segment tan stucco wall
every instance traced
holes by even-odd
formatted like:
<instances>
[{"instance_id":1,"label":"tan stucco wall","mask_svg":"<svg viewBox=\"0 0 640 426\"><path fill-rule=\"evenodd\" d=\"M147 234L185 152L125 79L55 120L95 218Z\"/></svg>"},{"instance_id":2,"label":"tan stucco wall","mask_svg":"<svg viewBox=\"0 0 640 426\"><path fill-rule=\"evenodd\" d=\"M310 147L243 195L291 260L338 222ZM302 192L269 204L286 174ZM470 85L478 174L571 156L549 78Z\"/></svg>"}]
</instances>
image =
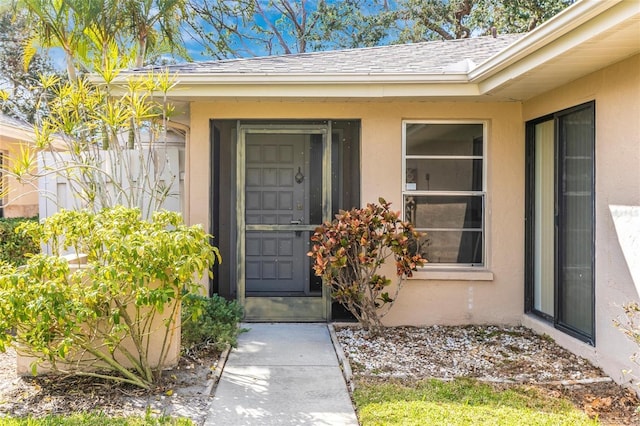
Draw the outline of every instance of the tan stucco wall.
<instances>
[{"instance_id":1,"label":"tan stucco wall","mask_svg":"<svg viewBox=\"0 0 640 426\"><path fill-rule=\"evenodd\" d=\"M544 323L526 316L523 322L541 332L550 334L566 347L590 358L616 380L620 382L628 381L631 376L623 375L622 370L639 370L638 366L631 363L629 359L635 347L613 325L613 319L622 316L621 306L626 303L639 300L640 283L632 281L632 273L639 274L640 263L634 264L626 260L614 225L611 206L619 205L640 207L640 54L524 103L523 114L525 121L589 101L595 100L596 132L596 348L588 346L555 330ZM640 251L640 244L636 244L635 248Z\"/></svg>"},{"instance_id":2,"label":"tan stucco wall","mask_svg":"<svg viewBox=\"0 0 640 426\"><path fill-rule=\"evenodd\" d=\"M32 185L19 183L15 179L5 176L5 183L10 191L8 195L0 199L0 203L4 208L3 212L5 217L31 217L38 214L38 197L37 188ZM10 157L20 152L20 144L24 143L21 139L17 139L3 134L2 129L0 129L0 153L1 155ZM6 158L3 167L7 167ZM3 204L10 203L7 205Z\"/></svg>"},{"instance_id":3,"label":"tan stucco wall","mask_svg":"<svg viewBox=\"0 0 640 426\"><path fill-rule=\"evenodd\" d=\"M622 315L621 305L639 299L640 282L634 282L631 275L640 276L640 264L623 253L610 208L616 205L640 207L640 65L640 56L636 56L523 103L382 102L196 102L191 104L191 140L188 149L189 211L188 222L208 224L208 186L200 183L209 181L209 119L360 119L362 126L361 158L362 204L383 196L399 210L402 206L401 187L402 150L401 135L402 119L455 119L488 120L487 165L487 271L483 273L429 271L420 273L406 283L394 307L384 321L390 325L411 324L415 325L483 323L523 324L550 335L567 348L590 359L618 382L628 381L630 377L621 372L637 367L628 360L635 348L612 323ZM524 314L524 129L526 121L593 100L596 104L596 346L592 347L556 330L548 323Z\"/></svg>"},{"instance_id":4,"label":"tan stucco wall","mask_svg":"<svg viewBox=\"0 0 640 426\"><path fill-rule=\"evenodd\" d=\"M487 178L488 186L486 218L488 245L488 274L439 274L449 279L413 279L406 283L393 309L384 320L389 325L412 324L417 325L436 324L494 323L519 324L522 318L524 294L523 276L524 158L524 126L519 103L446 103L388 102L301 102L295 103L273 102L196 102L191 104L191 140L187 148L189 205L188 223L208 224L208 210L209 182L209 119L361 119L361 203L376 201L381 196L392 202L395 209L401 210L402 119L439 119L488 120L487 165Z\"/></svg>"}]
</instances>

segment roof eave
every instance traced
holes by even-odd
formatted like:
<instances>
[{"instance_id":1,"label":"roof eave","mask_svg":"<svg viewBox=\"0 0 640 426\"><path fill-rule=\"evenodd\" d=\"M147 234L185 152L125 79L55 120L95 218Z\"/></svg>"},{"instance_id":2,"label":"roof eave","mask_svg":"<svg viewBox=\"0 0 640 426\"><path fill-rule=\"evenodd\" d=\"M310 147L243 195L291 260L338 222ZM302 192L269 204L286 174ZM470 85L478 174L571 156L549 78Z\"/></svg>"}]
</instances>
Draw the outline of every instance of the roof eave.
<instances>
[{"instance_id":1,"label":"roof eave","mask_svg":"<svg viewBox=\"0 0 640 426\"><path fill-rule=\"evenodd\" d=\"M449 83L441 82L434 84L419 82L385 83L380 82L356 84L352 82L346 83L329 83L319 84L312 82L302 82L296 85L289 82L277 84L273 82L265 83L251 83L225 84L221 83L202 85L183 82L172 91L171 96L180 99L222 99L226 98L243 99L251 99L255 98L270 99L296 98L315 99L372 99L430 97L477 97L479 93L478 85L473 84Z\"/></svg>"},{"instance_id":2,"label":"roof eave","mask_svg":"<svg viewBox=\"0 0 640 426\"><path fill-rule=\"evenodd\" d=\"M278 85L288 84L295 85L301 84L334 85L373 84L397 84L418 83L437 84L460 83L468 83L469 79L466 72L433 74L419 73L400 73L394 74L384 73L270 73L176 73L177 85L226 85L230 84L247 85L257 84ZM119 76L119 80L130 78L144 78L145 76L133 73L124 72Z\"/></svg>"},{"instance_id":3,"label":"roof eave","mask_svg":"<svg viewBox=\"0 0 640 426\"><path fill-rule=\"evenodd\" d=\"M468 73L469 82L480 84L482 94L486 93L519 75L525 73L544 62L567 51L583 42L594 35L594 31L601 31L623 21L633 14L637 13L638 3L629 1L615 0L603 1L582 1L575 3L556 16L492 57Z\"/></svg>"},{"instance_id":4,"label":"roof eave","mask_svg":"<svg viewBox=\"0 0 640 426\"><path fill-rule=\"evenodd\" d=\"M352 73L348 74L298 73L180 73L176 75L176 85L169 96L181 99L216 99L233 98L237 99L266 98L288 98L359 99L412 98L417 96L426 97L474 97L479 95L478 85L469 83L466 73L431 74L423 74ZM144 78L137 74L122 73L118 78L120 82L129 78Z\"/></svg>"}]
</instances>

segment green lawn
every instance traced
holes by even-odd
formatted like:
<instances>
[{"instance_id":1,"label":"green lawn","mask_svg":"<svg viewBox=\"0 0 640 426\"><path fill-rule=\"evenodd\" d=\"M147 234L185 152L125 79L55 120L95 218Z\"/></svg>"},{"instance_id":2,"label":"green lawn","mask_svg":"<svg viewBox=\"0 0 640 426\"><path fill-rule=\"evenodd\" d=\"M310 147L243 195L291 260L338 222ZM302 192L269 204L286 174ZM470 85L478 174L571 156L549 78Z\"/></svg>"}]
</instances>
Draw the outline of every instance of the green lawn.
<instances>
[{"instance_id":1,"label":"green lawn","mask_svg":"<svg viewBox=\"0 0 640 426\"><path fill-rule=\"evenodd\" d=\"M521 386L513 387L506 390L496 390L492 386L465 379L448 382L433 380L423 381L411 386L394 383L358 383L354 395L360 421L362 426L381 425L497 425L511 426L516 424L537 425L598 425L597 420L592 420L566 400L547 396L535 388Z\"/></svg>"},{"instance_id":2,"label":"green lawn","mask_svg":"<svg viewBox=\"0 0 640 426\"><path fill-rule=\"evenodd\" d=\"M80 413L68 416L52 415L41 418L6 418L0 417L0 426L191 426L194 424L188 419L176 419L164 416L156 418L149 415L144 417L110 417L102 414L94 413Z\"/></svg>"}]
</instances>

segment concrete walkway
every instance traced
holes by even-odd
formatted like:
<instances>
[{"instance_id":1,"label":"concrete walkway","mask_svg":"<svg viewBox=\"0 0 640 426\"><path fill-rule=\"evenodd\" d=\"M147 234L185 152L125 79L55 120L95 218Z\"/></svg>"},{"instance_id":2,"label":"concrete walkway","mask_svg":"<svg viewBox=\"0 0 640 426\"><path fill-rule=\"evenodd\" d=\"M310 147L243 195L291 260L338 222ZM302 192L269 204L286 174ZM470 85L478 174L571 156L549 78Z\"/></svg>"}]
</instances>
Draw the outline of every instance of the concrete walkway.
<instances>
[{"instance_id":1,"label":"concrete walkway","mask_svg":"<svg viewBox=\"0 0 640 426\"><path fill-rule=\"evenodd\" d=\"M237 348L230 353L216 390L205 425L332 425L358 426L357 420L326 324L297 324L283 323L273 324L254 323L242 325L250 332L240 335Z\"/></svg>"}]
</instances>

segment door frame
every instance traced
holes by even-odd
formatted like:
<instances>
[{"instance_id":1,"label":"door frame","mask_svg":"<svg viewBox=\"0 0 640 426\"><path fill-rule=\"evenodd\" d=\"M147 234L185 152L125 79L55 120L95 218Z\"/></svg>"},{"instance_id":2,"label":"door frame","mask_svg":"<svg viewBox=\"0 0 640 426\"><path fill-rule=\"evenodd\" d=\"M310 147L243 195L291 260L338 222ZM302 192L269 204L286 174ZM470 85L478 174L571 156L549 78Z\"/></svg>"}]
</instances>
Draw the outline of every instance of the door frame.
<instances>
[{"instance_id":1,"label":"door frame","mask_svg":"<svg viewBox=\"0 0 640 426\"><path fill-rule=\"evenodd\" d=\"M526 135L525 154L526 158L525 211L525 312L534 314L553 324L555 328L590 345L595 346L596 332L595 238L596 238L595 220L596 216L596 140L595 119L596 107L594 100L528 121L526 125ZM562 217L566 210L562 198L562 180L565 176L565 170L562 163L565 158L563 150L565 141L561 140L560 121L563 117L575 112L589 109L592 115L594 144L592 154L592 180L589 185L593 197L590 210L592 220L591 227L592 238L590 242L591 258L591 274L589 278L591 287L591 333L587 333L564 322L560 319L564 314L560 301L560 290L565 284L560 273L560 268L565 265L565 257L561 249L566 240L561 231L566 223ZM535 184L535 125L552 120L554 124L554 267L553 275L554 305L553 316L535 309L534 290L534 266L535 202L534 198Z\"/></svg>"},{"instance_id":2,"label":"door frame","mask_svg":"<svg viewBox=\"0 0 640 426\"><path fill-rule=\"evenodd\" d=\"M331 162L332 156L331 121L326 124L319 125L291 124L239 124L236 143L236 262L237 300L244 308L246 321L328 321L331 316L331 303L328 290L323 284L321 297L316 297L246 296L245 237L247 226L245 219L245 199L246 181L245 177L246 159L246 135L251 133L262 134L299 134L303 135L318 134L322 136L323 151L322 156L322 222L331 220ZM303 224L299 225L249 225L249 230L262 231L312 231L320 224Z\"/></svg>"}]
</instances>

